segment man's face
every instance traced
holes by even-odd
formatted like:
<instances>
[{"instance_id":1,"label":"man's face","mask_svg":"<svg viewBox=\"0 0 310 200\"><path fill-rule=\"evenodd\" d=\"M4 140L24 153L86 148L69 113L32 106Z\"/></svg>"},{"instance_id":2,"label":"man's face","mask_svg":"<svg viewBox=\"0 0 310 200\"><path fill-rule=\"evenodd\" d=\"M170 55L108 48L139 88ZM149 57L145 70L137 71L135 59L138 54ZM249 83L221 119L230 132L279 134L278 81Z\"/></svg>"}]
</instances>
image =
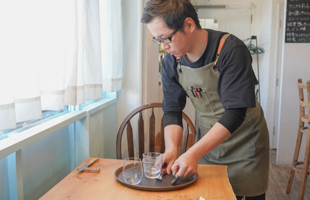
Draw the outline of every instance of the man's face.
<instances>
[{"instance_id":1,"label":"man's face","mask_svg":"<svg viewBox=\"0 0 310 200\"><path fill-rule=\"evenodd\" d=\"M162 43L162 48L168 52L176 57L181 57L185 55L188 51L190 45L186 45L188 40L187 35L180 31L178 31L172 36L171 41L169 44ZM164 21L160 18L156 18L149 23L148 26L149 29L154 38L157 39L168 38L175 30L167 28L165 25Z\"/></svg>"}]
</instances>

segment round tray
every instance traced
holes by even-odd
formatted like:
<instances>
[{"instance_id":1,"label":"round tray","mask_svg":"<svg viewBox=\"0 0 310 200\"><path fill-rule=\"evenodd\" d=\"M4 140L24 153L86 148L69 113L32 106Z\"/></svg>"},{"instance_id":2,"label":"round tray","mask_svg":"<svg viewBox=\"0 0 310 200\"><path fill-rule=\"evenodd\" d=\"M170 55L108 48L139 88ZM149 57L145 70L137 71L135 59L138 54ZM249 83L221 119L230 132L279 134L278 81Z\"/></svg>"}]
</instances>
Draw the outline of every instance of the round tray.
<instances>
[{"instance_id":1,"label":"round tray","mask_svg":"<svg viewBox=\"0 0 310 200\"><path fill-rule=\"evenodd\" d=\"M172 174L164 174L162 180L151 179L147 178L144 175L140 183L136 185L129 184L124 181L122 173L123 167L119 167L115 172L114 175L117 180L122 184L131 188L140 190L153 191L168 191L175 190L187 187L192 184L196 183L198 180L198 174L186 179L183 179L179 178L176 183L175 185L171 185L171 181L175 178Z\"/></svg>"}]
</instances>

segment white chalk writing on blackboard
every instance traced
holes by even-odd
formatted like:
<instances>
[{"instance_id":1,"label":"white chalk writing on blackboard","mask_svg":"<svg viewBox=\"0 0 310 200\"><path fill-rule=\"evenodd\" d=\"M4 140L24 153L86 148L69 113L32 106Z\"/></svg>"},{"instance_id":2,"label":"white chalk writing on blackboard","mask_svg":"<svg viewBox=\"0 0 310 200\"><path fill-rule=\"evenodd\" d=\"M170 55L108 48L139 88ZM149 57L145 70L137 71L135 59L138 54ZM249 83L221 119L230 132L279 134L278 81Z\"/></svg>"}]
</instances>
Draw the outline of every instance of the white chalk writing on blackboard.
<instances>
[{"instance_id":1,"label":"white chalk writing on blackboard","mask_svg":"<svg viewBox=\"0 0 310 200\"><path fill-rule=\"evenodd\" d=\"M310 42L310 0L288 0L287 2L286 19L286 29L285 42L290 43L306 43Z\"/></svg>"}]
</instances>

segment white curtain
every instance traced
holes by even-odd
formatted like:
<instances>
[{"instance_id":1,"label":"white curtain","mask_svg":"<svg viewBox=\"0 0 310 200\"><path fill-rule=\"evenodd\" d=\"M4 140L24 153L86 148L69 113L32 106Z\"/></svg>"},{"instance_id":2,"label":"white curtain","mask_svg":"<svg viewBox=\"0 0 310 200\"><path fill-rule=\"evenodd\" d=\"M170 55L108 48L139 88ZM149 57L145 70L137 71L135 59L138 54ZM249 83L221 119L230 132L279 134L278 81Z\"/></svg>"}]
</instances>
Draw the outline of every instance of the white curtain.
<instances>
[{"instance_id":1,"label":"white curtain","mask_svg":"<svg viewBox=\"0 0 310 200\"><path fill-rule=\"evenodd\" d=\"M121 0L101 0L100 3L100 8L101 30L101 36L102 40L101 43L102 47L103 73L103 80L106 84L103 85L103 90L111 92L120 90L122 87L123 67L119 67L123 65L123 59L119 59L123 57L123 42L122 37L123 33L121 23L122 25L122 11ZM119 24L116 27L115 23Z\"/></svg>"},{"instance_id":2,"label":"white curtain","mask_svg":"<svg viewBox=\"0 0 310 200\"><path fill-rule=\"evenodd\" d=\"M0 0L0 7L0 131L10 128L15 128L17 123L42 117L42 110L61 110L66 105L74 105L83 104L87 100L94 100L102 98L102 91L116 91L122 88L122 29L121 0L101 0L74 0ZM115 35L113 31L119 31Z\"/></svg>"}]
</instances>

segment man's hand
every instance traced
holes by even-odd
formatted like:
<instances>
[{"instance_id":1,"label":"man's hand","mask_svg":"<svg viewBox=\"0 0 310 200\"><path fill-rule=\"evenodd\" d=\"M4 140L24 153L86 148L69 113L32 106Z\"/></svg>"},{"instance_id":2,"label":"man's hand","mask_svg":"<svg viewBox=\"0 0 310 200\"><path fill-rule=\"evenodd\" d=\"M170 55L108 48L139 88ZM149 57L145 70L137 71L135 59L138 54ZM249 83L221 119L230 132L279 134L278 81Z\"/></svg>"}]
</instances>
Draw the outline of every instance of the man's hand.
<instances>
[{"instance_id":1,"label":"man's hand","mask_svg":"<svg viewBox=\"0 0 310 200\"><path fill-rule=\"evenodd\" d=\"M165 152L163 155L163 165L162 172L165 173L170 174L171 172L171 168L177 158L177 148L178 142L181 137L182 133L182 127L178 125L169 125L164 128L165 135L164 133L165 141Z\"/></svg>"},{"instance_id":2,"label":"man's hand","mask_svg":"<svg viewBox=\"0 0 310 200\"><path fill-rule=\"evenodd\" d=\"M192 176L197 173L198 163L198 161L201 157L209 152L215 148L231 135L231 134L228 129L227 130L224 126L217 122L209 131L207 134L206 134L195 144L183 154L175 161L172 167L172 170L173 174L179 177L186 178Z\"/></svg>"},{"instance_id":3,"label":"man's hand","mask_svg":"<svg viewBox=\"0 0 310 200\"><path fill-rule=\"evenodd\" d=\"M171 172L171 168L175 161L177 157L177 150L173 151L169 151L164 153L163 156L163 164L162 171L163 175L165 173L170 174Z\"/></svg>"},{"instance_id":4,"label":"man's hand","mask_svg":"<svg viewBox=\"0 0 310 200\"><path fill-rule=\"evenodd\" d=\"M199 158L198 159L193 155L189 152L185 152L187 153L182 154L174 163L171 169L172 169L172 173L178 177L185 178L191 177L197 173L198 166L198 162Z\"/></svg>"}]
</instances>

